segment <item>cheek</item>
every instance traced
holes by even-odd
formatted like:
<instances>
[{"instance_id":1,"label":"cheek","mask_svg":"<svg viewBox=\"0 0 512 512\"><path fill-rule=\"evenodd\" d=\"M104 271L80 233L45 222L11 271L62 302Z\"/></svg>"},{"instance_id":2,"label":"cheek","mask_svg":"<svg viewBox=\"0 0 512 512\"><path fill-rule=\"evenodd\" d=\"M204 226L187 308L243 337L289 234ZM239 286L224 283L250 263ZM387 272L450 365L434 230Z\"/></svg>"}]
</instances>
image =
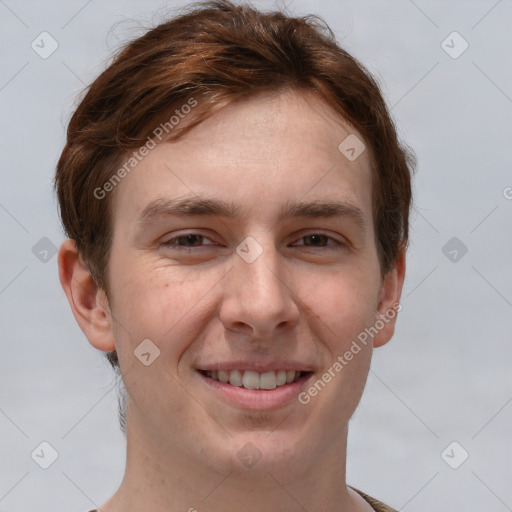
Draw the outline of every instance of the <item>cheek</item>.
<instances>
[{"instance_id":1,"label":"cheek","mask_svg":"<svg viewBox=\"0 0 512 512\"><path fill-rule=\"evenodd\" d=\"M132 350L144 339L151 339L163 351L178 354L184 350L199 333L195 331L201 328L200 315L205 314L205 308L208 303L208 292L218 286L222 286L223 271L197 272L184 269L157 261L143 261L143 257L131 261L121 262L111 271L112 294L115 298L113 313L120 327L115 339L119 344L118 352Z\"/></svg>"},{"instance_id":2,"label":"cheek","mask_svg":"<svg viewBox=\"0 0 512 512\"><path fill-rule=\"evenodd\" d=\"M356 272L354 268L352 272L342 272L335 278L321 282L317 281L315 286L310 286L308 293L308 304L314 316L309 325L316 339L320 341L319 347L322 352L323 367L316 381L305 392L304 400L310 400L312 404L317 406L316 412L319 416L321 422L332 422L335 416L335 423L342 425L351 417L363 393L372 357L372 340L365 333L365 329L374 324L378 291L378 282L374 277Z\"/></svg>"},{"instance_id":3,"label":"cheek","mask_svg":"<svg viewBox=\"0 0 512 512\"><path fill-rule=\"evenodd\" d=\"M297 292L307 298L307 307L316 318L323 335L319 336L333 348L337 347L341 349L369 325L372 325L376 317L376 308L379 290L378 274L367 267L359 269L355 266L350 266L332 272L328 275L320 276L302 275L302 283Z\"/></svg>"},{"instance_id":4,"label":"cheek","mask_svg":"<svg viewBox=\"0 0 512 512\"><path fill-rule=\"evenodd\" d=\"M209 289L215 284L215 280L203 275L201 280L184 278L175 268L153 267L132 262L131 265L120 265L112 273L112 294L116 299L112 312L115 318L115 326L114 335L124 383L129 395L133 398L137 408L149 406L148 397L167 406L174 416L181 414L186 396L174 369L187 349L200 335L204 325L200 318L202 300ZM149 364L145 366L144 357L146 353L150 354L146 360ZM167 412L163 409L158 414L163 417ZM129 267L130 273L123 271Z\"/></svg>"}]
</instances>

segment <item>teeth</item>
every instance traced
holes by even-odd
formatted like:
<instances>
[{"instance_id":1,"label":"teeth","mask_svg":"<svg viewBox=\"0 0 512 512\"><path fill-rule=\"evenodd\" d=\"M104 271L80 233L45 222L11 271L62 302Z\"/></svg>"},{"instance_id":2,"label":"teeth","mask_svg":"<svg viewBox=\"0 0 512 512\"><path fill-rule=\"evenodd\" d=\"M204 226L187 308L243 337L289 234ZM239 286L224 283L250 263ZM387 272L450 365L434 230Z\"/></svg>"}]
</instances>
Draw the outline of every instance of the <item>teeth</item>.
<instances>
[{"instance_id":1,"label":"teeth","mask_svg":"<svg viewBox=\"0 0 512 512\"><path fill-rule=\"evenodd\" d=\"M257 372L251 371L245 371L243 376L242 383L245 388L250 389L259 389L260 385L260 376ZM274 379L275 381L275 376Z\"/></svg>"},{"instance_id":2,"label":"teeth","mask_svg":"<svg viewBox=\"0 0 512 512\"><path fill-rule=\"evenodd\" d=\"M271 390L283 385L292 383L300 377L301 371L287 370L272 371L261 373L250 370L236 370L226 371L220 370L218 371L206 371L206 375L214 380L230 384L237 387L243 387L247 389L260 389Z\"/></svg>"},{"instance_id":3,"label":"teeth","mask_svg":"<svg viewBox=\"0 0 512 512\"><path fill-rule=\"evenodd\" d=\"M277 380L275 372L264 372L266 373L262 373L259 377L259 385L260 389L265 389L269 390L274 389L277 387ZM257 377L259 375L255 372Z\"/></svg>"},{"instance_id":4,"label":"teeth","mask_svg":"<svg viewBox=\"0 0 512 512\"><path fill-rule=\"evenodd\" d=\"M234 370L229 373L229 382L231 385L239 387L242 386L242 376L239 370Z\"/></svg>"},{"instance_id":5,"label":"teeth","mask_svg":"<svg viewBox=\"0 0 512 512\"><path fill-rule=\"evenodd\" d=\"M287 372L283 370L281 370L277 372L277 386L279 386L284 385L287 381Z\"/></svg>"}]
</instances>

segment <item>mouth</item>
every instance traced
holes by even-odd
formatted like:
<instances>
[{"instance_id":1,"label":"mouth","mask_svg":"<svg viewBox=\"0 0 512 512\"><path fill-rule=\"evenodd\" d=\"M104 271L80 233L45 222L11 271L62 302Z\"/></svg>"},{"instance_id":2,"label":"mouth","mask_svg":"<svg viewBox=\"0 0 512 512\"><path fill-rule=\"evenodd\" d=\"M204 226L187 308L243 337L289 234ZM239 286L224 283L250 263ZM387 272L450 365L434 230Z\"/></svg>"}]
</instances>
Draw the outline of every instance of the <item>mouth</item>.
<instances>
[{"instance_id":1,"label":"mouth","mask_svg":"<svg viewBox=\"0 0 512 512\"><path fill-rule=\"evenodd\" d=\"M311 371L289 370L281 370L262 372L258 372L251 370L210 370L198 369L197 373L201 380L215 396L239 409L240 408L251 410L267 410L280 408L297 399L300 392L315 373Z\"/></svg>"},{"instance_id":2,"label":"mouth","mask_svg":"<svg viewBox=\"0 0 512 512\"><path fill-rule=\"evenodd\" d=\"M258 372L250 370L218 370L198 370L201 374L210 379L234 386L253 390L257 389L262 390L271 390L297 382L303 378L313 373L310 371L286 370L282 370L263 372Z\"/></svg>"}]
</instances>

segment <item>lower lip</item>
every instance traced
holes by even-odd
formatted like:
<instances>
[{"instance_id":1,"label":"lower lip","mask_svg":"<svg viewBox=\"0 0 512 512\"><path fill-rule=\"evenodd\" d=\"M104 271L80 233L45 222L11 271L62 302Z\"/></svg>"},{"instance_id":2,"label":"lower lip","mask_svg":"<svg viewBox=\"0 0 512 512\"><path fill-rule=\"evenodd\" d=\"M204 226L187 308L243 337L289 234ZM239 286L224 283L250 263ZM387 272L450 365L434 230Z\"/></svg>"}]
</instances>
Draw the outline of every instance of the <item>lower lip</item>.
<instances>
[{"instance_id":1,"label":"lower lip","mask_svg":"<svg viewBox=\"0 0 512 512\"><path fill-rule=\"evenodd\" d=\"M197 373L204 382L216 393L222 398L230 403L234 406L250 410L270 410L279 408L289 403L293 400L297 398L302 389L313 375L313 373L309 373L301 377L295 382L274 388L273 390L252 390L227 384L210 378L197 371Z\"/></svg>"}]
</instances>

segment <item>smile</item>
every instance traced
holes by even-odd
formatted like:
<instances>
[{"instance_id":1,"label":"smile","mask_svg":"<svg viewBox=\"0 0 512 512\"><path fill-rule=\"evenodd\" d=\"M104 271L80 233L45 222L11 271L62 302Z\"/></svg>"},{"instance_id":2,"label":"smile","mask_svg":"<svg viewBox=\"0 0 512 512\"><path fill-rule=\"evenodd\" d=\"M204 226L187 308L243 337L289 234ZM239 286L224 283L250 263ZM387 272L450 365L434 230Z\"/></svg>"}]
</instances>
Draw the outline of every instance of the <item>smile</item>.
<instances>
[{"instance_id":1,"label":"smile","mask_svg":"<svg viewBox=\"0 0 512 512\"><path fill-rule=\"evenodd\" d=\"M291 370L286 370L270 371L261 373L250 370L236 370L220 371L199 370L203 375L217 381L224 383L228 383L232 386L239 387L243 387L246 389L256 389L271 390L284 385L293 383L306 374L311 372L306 372Z\"/></svg>"},{"instance_id":2,"label":"smile","mask_svg":"<svg viewBox=\"0 0 512 512\"><path fill-rule=\"evenodd\" d=\"M297 400L298 394L307 387L307 382L314 375L314 371L282 370L259 372L252 370L200 370L196 372L200 379L208 386L208 390L216 397L238 409L255 410L270 410L280 408Z\"/></svg>"}]
</instances>

